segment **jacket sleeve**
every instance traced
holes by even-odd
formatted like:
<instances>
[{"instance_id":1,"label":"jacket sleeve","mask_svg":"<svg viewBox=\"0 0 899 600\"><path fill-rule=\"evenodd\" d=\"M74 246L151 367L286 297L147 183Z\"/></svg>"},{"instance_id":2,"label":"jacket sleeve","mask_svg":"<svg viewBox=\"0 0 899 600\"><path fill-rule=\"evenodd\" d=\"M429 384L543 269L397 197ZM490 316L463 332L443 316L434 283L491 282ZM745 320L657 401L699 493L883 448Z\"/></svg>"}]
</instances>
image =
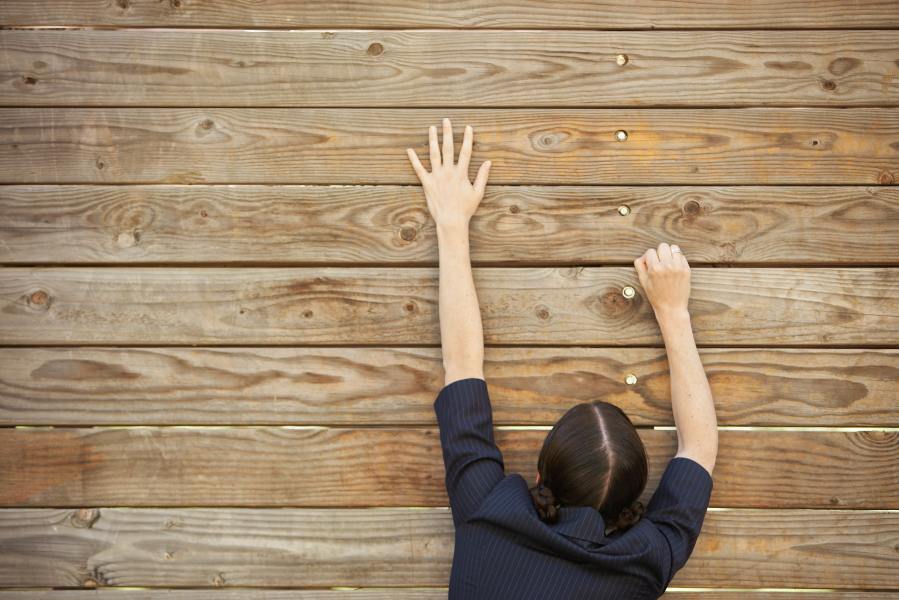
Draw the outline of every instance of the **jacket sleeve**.
<instances>
[{"instance_id":1,"label":"jacket sleeve","mask_svg":"<svg viewBox=\"0 0 899 600\"><path fill-rule=\"evenodd\" d=\"M467 378L454 381L442 388L434 402L434 406L440 429L440 437L445 468L445 483L455 526L465 522L477 509L488 494L504 477L504 464L502 455L494 440L493 432L492 411L485 379Z\"/></svg>"},{"instance_id":2,"label":"jacket sleeve","mask_svg":"<svg viewBox=\"0 0 899 600\"><path fill-rule=\"evenodd\" d=\"M711 474L696 461L686 457L674 457L666 468L643 516L651 523L657 536L658 572L662 584L660 594L667 588L675 574L685 565L693 550L701 529L710 500L713 483Z\"/></svg>"}]
</instances>

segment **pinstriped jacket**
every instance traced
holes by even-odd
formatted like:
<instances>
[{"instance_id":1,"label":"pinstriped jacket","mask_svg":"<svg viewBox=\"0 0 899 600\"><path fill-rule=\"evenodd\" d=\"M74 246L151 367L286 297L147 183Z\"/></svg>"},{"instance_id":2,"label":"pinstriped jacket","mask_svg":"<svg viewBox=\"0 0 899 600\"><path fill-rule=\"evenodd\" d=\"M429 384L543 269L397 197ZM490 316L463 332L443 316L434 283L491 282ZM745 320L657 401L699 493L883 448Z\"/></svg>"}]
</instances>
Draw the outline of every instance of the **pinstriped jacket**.
<instances>
[{"instance_id":1,"label":"pinstriped jacket","mask_svg":"<svg viewBox=\"0 0 899 600\"><path fill-rule=\"evenodd\" d=\"M437 416L446 475L445 482L455 529L455 546L449 585L449 600L654 599L662 595L676 572L685 565L695 546L708 507L713 483L710 473L691 458L675 457L669 462L641 520L626 531L606 534L603 516L591 506L561 506L557 524L542 523L532 503L527 481L520 474L505 475L503 456L494 441L492 415L486 380L467 377L444 386L433 403Z\"/></svg>"}]
</instances>

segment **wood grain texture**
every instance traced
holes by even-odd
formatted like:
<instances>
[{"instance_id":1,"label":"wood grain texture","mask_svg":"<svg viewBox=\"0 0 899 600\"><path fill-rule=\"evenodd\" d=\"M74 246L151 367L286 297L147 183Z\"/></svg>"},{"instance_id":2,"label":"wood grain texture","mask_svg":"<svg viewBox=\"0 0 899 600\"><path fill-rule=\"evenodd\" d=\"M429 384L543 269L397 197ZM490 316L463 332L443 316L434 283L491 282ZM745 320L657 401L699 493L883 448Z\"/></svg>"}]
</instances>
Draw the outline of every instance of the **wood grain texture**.
<instances>
[{"instance_id":1,"label":"wood grain texture","mask_svg":"<svg viewBox=\"0 0 899 600\"><path fill-rule=\"evenodd\" d=\"M614 34L565 31L345 31L326 33L315 31L71 31L19 30L0 32L0 79L11 83L0 87L0 105L63 106L238 106L324 107L627 106L841 105L846 106L899 105L899 35L894 31L806 32L631 32ZM625 66L615 62L619 53L628 57Z\"/></svg>"},{"instance_id":2,"label":"wood grain texture","mask_svg":"<svg viewBox=\"0 0 899 600\"><path fill-rule=\"evenodd\" d=\"M249 597L259 600L343 600L347 598L354 600L447 600L447 588L403 588L375 587L344 589L299 589L281 590L262 588L249 588L233 589L218 587L203 589L139 589L115 587L105 587L97 589L0 591L0 600L103 600L107 599L124 600L242 600ZM795 592L785 591L731 590L708 590L693 592L678 590L660 596L667 600L796 600ZM889 592L836 590L824 592L802 591L802 600L895 600L895 593Z\"/></svg>"},{"instance_id":3,"label":"wood grain texture","mask_svg":"<svg viewBox=\"0 0 899 600\"><path fill-rule=\"evenodd\" d=\"M0 510L0 543L11 549L0 556L0 585L71 586L94 585L179 587L377 585L447 585L453 549L453 525L448 511L423 509L159 510L100 508L97 515L68 510ZM835 510L790 510L766 511L736 510L707 513L690 562L672 578L672 586L849 588L854 590L899 588L894 546L899 536L899 514ZM718 596L713 592L708 598L756 598L755 593ZM690 597L673 591L666 598ZM83 517L95 520L88 528ZM368 555L379 556L375 564Z\"/></svg>"},{"instance_id":4,"label":"wood grain texture","mask_svg":"<svg viewBox=\"0 0 899 600\"><path fill-rule=\"evenodd\" d=\"M643 0L623 4L612 0L568 0L564 6L539 0L435 0L425 3L414 0L395 0L373 3L363 0L347 0L336 4L330 0L267 0L263 10L255 3L242 0L201 0L160 2L156 0L5 0L0 5L0 23L11 25L89 25L259 28L276 27L447 27L601 29L740 28L899 28L899 7L891 0L797 0L786 5L776 0L695 0L689 1Z\"/></svg>"},{"instance_id":5,"label":"wood grain texture","mask_svg":"<svg viewBox=\"0 0 899 600\"><path fill-rule=\"evenodd\" d=\"M329 425L406 425L434 423L433 401L444 383L440 348L54 348L0 348L0 425L224 425L228 424ZM821 350L701 348L700 353L715 399L719 426L899 426L895 400L899 395L899 350ZM495 425L553 425L573 404L601 399L621 407L636 425L673 425L668 368L664 348L485 348L485 377L489 385ZM637 384L626 385L626 375L636 374Z\"/></svg>"},{"instance_id":6,"label":"wood grain texture","mask_svg":"<svg viewBox=\"0 0 899 600\"><path fill-rule=\"evenodd\" d=\"M0 263L266 264L438 264L436 232L420 186L178 186L166 185L108 186L0 185ZM663 241L677 241L692 265L715 264L867 265L897 263L896 231L899 220L899 188L892 186L858 187L831 186L635 187L605 186L573 187L490 186L470 225L470 259L478 265L601 263L631 264L634 258ZM619 215L621 205L629 208L629 215Z\"/></svg>"},{"instance_id":7,"label":"wood grain texture","mask_svg":"<svg viewBox=\"0 0 899 600\"><path fill-rule=\"evenodd\" d=\"M476 129L472 173L486 157L492 161L491 183L574 184L889 184L899 175L899 111L886 108L753 108L710 110L686 109L243 109L57 108L1 108L0 113L0 183L303 183L308 184L419 183L404 151L408 146L427 156L427 127L448 116L454 120L458 140L466 123ZM615 132L627 131L627 141L617 142Z\"/></svg>"},{"instance_id":8,"label":"wood grain texture","mask_svg":"<svg viewBox=\"0 0 899 600\"><path fill-rule=\"evenodd\" d=\"M111 268L0 268L0 337L7 344L205 344L209 345L360 344L439 344L438 269L426 268ZM899 344L899 270L888 268L780 269L694 268L690 304L696 342L703 345L818 345L822 344L893 345ZM662 344L655 318L632 267L482 268L473 269L487 344L586 345ZM635 296L627 299L621 291L627 286L635 287Z\"/></svg>"},{"instance_id":9,"label":"wood grain texture","mask_svg":"<svg viewBox=\"0 0 899 600\"><path fill-rule=\"evenodd\" d=\"M138 427L134 428L0 428L0 506L332 506L447 506L438 428L406 428ZM768 431L720 430L711 506L758 508L899 508L899 431ZM497 429L495 435L508 474L517 473L533 483L538 455L548 430ZM647 504L668 461L677 451L676 430L638 430L650 460L650 481L641 498ZM404 476L394 477L399 467Z\"/></svg>"}]
</instances>

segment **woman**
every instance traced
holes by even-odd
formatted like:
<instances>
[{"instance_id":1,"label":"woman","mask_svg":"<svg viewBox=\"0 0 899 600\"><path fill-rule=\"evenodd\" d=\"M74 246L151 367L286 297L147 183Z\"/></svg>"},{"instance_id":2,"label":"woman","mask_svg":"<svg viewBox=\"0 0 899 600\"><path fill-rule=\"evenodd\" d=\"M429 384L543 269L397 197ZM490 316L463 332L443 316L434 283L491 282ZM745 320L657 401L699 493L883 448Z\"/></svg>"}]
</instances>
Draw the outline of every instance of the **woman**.
<instances>
[{"instance_id":1,"label":"woman","mask_svg":"<svg viewBox=\"0 0 899 600\"><path fill-rule=\"evenodd\" d=\"M491 162L483 162L472 185L467 174L474 140L471 127L466 127L458 161L455 165L451 122L444 118L442 153L435 126L429 130L431 172L425 169L412 148L406 151L421 182L431 216L435 219L439 250L439 308L445 384L435 401L446 473L445 481L455 527L455 545L448 598L502 600L586 598L643 599L659 597L693 551L709 503L717 445L717 421L712 395L695 345L688 310L690 268L679 247L663 243L634 260L634 266L658 322L667 351L678 446L645 510L638 500L646 484L648 467L644 447L629 418L616 406L599 400L578 404L567 411L547 435L538 459L536 485L530 486L520 474L505 476L503 458L494 442L491 408L483 372L483 328L469 258L468 225L484 194Z\"/></svg>"}]
</instances>

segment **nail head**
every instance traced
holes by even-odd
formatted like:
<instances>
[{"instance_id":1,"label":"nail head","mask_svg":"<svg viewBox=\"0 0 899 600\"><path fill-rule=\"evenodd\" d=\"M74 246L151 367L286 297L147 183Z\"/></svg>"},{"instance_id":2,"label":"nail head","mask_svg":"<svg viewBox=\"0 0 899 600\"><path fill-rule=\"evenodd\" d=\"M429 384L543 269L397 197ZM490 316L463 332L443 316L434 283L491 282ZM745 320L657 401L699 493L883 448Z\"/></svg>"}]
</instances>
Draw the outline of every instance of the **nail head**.
<instances>
[{"instance_id":1,"label":"nail head","mask_svg":"<svg viewBox=\"0 0 899 600\"><path fill-rule=\"evenodd\" d=\"M630 286L627 286L622 289L622 293L625 298L632 298L635 296L635 292L634 288Z\"/></svg>"},{"instance_id":2,"label":"nail head","mask_svg":"<svg viewBox=\"0 0 899 600\"><path fill-rule=\"evenodd\" d=\"M628 135L626 131L622 130L618 130L615 134L616 140L620 142L626 141L628 139Z\"/></svg>"},{"instance_id":3,"label":"nail head","mask_svg":"<svg viewBox=\"0 0 899 600\"><path fill-rule=\"evenodd\" d=\"M626 216L630 214L630 210L629 206L625 205L622 205L618 207L618 213L622 216Z\"/></svg>"},{"instance_id":4,"label":"nail head","mask_svg":"<svg viewBox=\"0 0 899 600\"><path fill-rule=\"evenodd\" d=\"M625 54L619 54L616 58L616 63L621 66L626 65L628 62L628 56Z\"/></svg>"},{"instance_id":5,"label":"nail head","mask_svg":"<svg viewBox=\"0 0 899 600\"><path fill-rule=\"evenodd\" d=\"M625 379L625 383L628 385L632 385L636 384L638 379L637 379L636 375L632 374L628 374Z\"/></svg>"}]
</instances>

